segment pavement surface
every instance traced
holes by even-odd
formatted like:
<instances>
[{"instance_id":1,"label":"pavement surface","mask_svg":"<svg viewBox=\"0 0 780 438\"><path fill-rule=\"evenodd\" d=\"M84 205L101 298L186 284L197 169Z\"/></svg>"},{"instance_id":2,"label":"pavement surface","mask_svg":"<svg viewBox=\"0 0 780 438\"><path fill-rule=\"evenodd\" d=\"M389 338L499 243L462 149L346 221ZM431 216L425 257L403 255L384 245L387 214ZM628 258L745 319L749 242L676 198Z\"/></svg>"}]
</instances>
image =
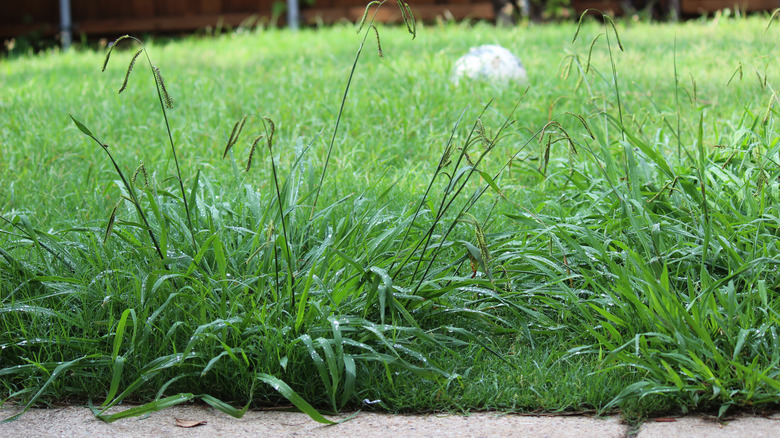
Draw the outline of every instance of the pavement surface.
<instances>
[{"instance_id":1,"label":"pavement surface","mask_svg":"<svg viewBox=\"0 0 780 438\"><path fill-rule=\"evenodd\" d=\"M196 405L180 405L151 414L147 417L123 419L109 424L94 418L88 408L72 406L58 408L30 410L17 420L0 424L0 438L51 437L129 438L158 437L173 438L228 437L232 438L249 437L390 437L394 438L415 437L518 437L605 438L706 437L771 438L780 437L780 414L763 417L741 415L721 423L712 417L697 415L651 419L639 426L629 426L618 417L599 418L586 416L536 416L501 413L477 413L466 416L454 414L430 415L395 415L361 412L349 421L333 426L324 426L309 419L305 414L276 411L250 411L239 420L206 406ZM0 420L21 412L19 407L0 407ZM348 416L330 418L336 420Z\"/></svg>"}]
</instances>

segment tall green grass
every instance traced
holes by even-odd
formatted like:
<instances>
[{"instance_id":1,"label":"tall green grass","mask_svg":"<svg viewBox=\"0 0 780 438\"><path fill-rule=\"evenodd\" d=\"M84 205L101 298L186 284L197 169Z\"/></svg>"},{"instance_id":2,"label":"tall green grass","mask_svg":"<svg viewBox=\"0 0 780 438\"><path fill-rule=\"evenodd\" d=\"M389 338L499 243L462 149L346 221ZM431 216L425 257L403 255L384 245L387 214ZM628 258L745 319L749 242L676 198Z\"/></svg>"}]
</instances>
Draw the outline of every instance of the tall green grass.
<instances>
[{"instance_id":1,"label":"tall green grass","mask_svg":"<svg viewBox=\"0 0 780 438\"><path fill-rule=\"evenodd\" d=\"M293 403L319 421L329 422L313 408L334 412L372 401L389 410L483 408L605 411L616 407L634 416L664 409L717 409L774 404L778 401L777 197L779 189L776 73L770 67L778 46L764 20L681 25L589 24L541 34L575 39L560 56L558 79L540 69L554 70L549 57L526 57L532 83L528 93L479 83L456 89L441 79L450 74L440 61L427 63L416 75L402 73L405 66L360 58L377 29L366 26L351 66L341 72L340 93L330 104L330 131L304 111L283 117L237 107L229 98L246 72L224 85L182 84L151 63L157 47L136 44L130 53L113 47L107 71L130 102L95 98L93 106L67 108L77 129L67 131L73 143L79 131L92 139L92 156L106 155L107 167L90 159L82 182L95 181L87 211L60 224L44 211L45 222L5 200L0 238L1 297L0 372L5 399L30 405L62 398L89 400L98 418L110 421L197 399L238 417L253 404ZM200 102L220 133L207 161L193 144L205 136L197 116L180 128L166 102L187 91L217 93L219 111ZM723 25L760 57L730 63L729 72L706 67L714 55L695 51L696 37L708 35ZM633 26L668 34L670 28L691 36L677 39L665 68L634 66L658 47L638 38ZM450 24L403 44L397 30L378 31L385 56L418 42L424 48L451 43L463 28ZM146 121L147 113L122 113L152 93L164 131ZM149 61L152 88L142 84L134 60L142 55ZM19 119L4 123L20 136L30 116L20 110ZM107 410L126 400L143 404L121 414ZM390 78L400 97L388 96L382 80ZM314 92L293 74L286 84ZM164 138L165 148L144 149ZM519 31L499 38L528 38ZM205 45L230 46L226 38ZM289 124L306 131L296 138ZM30 153L31 165L46 157Z\"/></svg>"}]
</instances>

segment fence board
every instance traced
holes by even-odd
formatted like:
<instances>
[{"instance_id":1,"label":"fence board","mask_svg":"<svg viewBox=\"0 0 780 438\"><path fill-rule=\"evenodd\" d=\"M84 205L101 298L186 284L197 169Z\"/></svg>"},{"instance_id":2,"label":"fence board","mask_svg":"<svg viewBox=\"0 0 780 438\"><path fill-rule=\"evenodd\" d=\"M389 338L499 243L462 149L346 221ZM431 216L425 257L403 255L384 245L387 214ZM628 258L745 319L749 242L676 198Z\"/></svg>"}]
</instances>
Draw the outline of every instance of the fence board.
<instances>
[{"instance_id":1,"label":"fence board","mask_svg":"<svg viewBox=\"0 0 780 438\"><path fill-rule=\"evenodd\" d=\"M735 6L744 11L751 12L765 10L771 10L780 7L780 0L681 0L681 9L684 14L694 14L709 13L728 8L734 9Z\"/></svg>"},{"instance_id":2,"label":"fence board","mask_svg":"<svg viewBox=\"0 0 780 438\"><path fill-rule=\"evenodd\" d=\"M415 19L427 21L450 15L456 20L469 19L482 19L493 20L494 14L492 3L488 2L480 3L439 5L435 4L410 4ZM307 24L325 23L329 24L345 20L356 22L364 16L365 6L353 6L351 7L317 8L306 9L302 11L303 22ZM384 6L380 9L376 17L377 22L398 23L402 21L402 17L398 7L391 5L390 7ZM371 17L371 11L367 17Z\"/></svg>"},{"instance_id":3,"label":"fence board","mask_svg":"<svg viewBox=\"0 0 780 438\"><path fill-rule=\"evenodd\" d=\"M220 0L200 0L200 11L204 14L217 14L222 11L223 6L223 2Z\"/></svg>"},{"instance_id":4,"label":"fence board","mask_svg":"<svg viewBox=\"0 0 780 438\"><path fill-rule=\"evenodd\" d=\"M155 13L154 0L132 0L132 17L153 17Z\"/></svg>"}]
</instances>

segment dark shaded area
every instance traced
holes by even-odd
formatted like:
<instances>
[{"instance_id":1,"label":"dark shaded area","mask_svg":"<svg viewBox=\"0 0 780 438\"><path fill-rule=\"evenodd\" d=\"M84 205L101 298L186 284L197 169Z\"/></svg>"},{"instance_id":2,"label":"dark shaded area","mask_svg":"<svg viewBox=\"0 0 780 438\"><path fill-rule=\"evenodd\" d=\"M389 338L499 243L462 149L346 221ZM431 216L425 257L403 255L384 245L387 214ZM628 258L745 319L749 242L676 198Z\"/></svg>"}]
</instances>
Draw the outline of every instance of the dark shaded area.
<instances>
[{"instance_id":1,"label":"dark shaded area","mask_svg":"<svg viewBox=\"0 0 780 438\"><path fill-rule=\"evenodd\" d=\"M112 40L124 34L151 36L189 34L193 32L216 34L238 28L250 28L257 25L285 26L287 0L203 0L196 2L185 0L124 0L120 1L87 1L71 2L72 32L73 40L82 44L94 42L102 38ZM777 0L752 0L736 6L729 0L457 0L420 0L410 2L409 7L417 21L432 21L443 18L456 21L471 20L492 21L501 26L516 25L520 19L526 18L532 22L575 20L586 10L600 11L609 16L630 16L653 20L673 20L698 17L727 8L739 8L739 14L770 11L780 6ZM6 1L0 19L0 53L28 53L59 45L60 21L60 6L57 0ZM357 22L363 17L368 0L299 0L301 24L305 26L318 26L346 21ZM395 0L384 3L376 18L377 22L400 23L403 16Z\"/></svg>"},{"instance_id":2,"label":"dark shaded area","mask_svg":"<svg viewBox=\"0 0 780 438\"><path fill-rule=\"evenodd\" d=\"M680 0L636 0L610 1L546 0L492 0L496 24L500 26L515 26L523 16L536 23L573 19L577 19L584 10L592 9L591 15L598 15L597 10L612 16L628 15L654 20L677 20L683 16L681 8Z\"/></svg>"}]
</instances>

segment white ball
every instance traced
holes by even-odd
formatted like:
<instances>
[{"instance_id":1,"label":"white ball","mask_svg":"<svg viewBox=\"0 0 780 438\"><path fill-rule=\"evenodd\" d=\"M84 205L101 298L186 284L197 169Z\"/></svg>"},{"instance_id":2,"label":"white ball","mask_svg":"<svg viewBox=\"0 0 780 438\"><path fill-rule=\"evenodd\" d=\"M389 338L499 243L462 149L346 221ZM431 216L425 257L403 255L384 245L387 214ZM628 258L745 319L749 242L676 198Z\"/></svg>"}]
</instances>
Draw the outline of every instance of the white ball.
<instances>
[{"instance_id":1,"label":"white ball","mask_svg":"<svg viewBox=\"0 0 780 438\"><path fill-rule=\"evenodd\" d=\"M457 85L462 77L501 83L518 82L523 83L527 81L527 73L520 60L508 50L498 45L483 45L478 47L474 47L465 55L458 59L455 65L452 80Z\"/></svg>"}]
</instances>

